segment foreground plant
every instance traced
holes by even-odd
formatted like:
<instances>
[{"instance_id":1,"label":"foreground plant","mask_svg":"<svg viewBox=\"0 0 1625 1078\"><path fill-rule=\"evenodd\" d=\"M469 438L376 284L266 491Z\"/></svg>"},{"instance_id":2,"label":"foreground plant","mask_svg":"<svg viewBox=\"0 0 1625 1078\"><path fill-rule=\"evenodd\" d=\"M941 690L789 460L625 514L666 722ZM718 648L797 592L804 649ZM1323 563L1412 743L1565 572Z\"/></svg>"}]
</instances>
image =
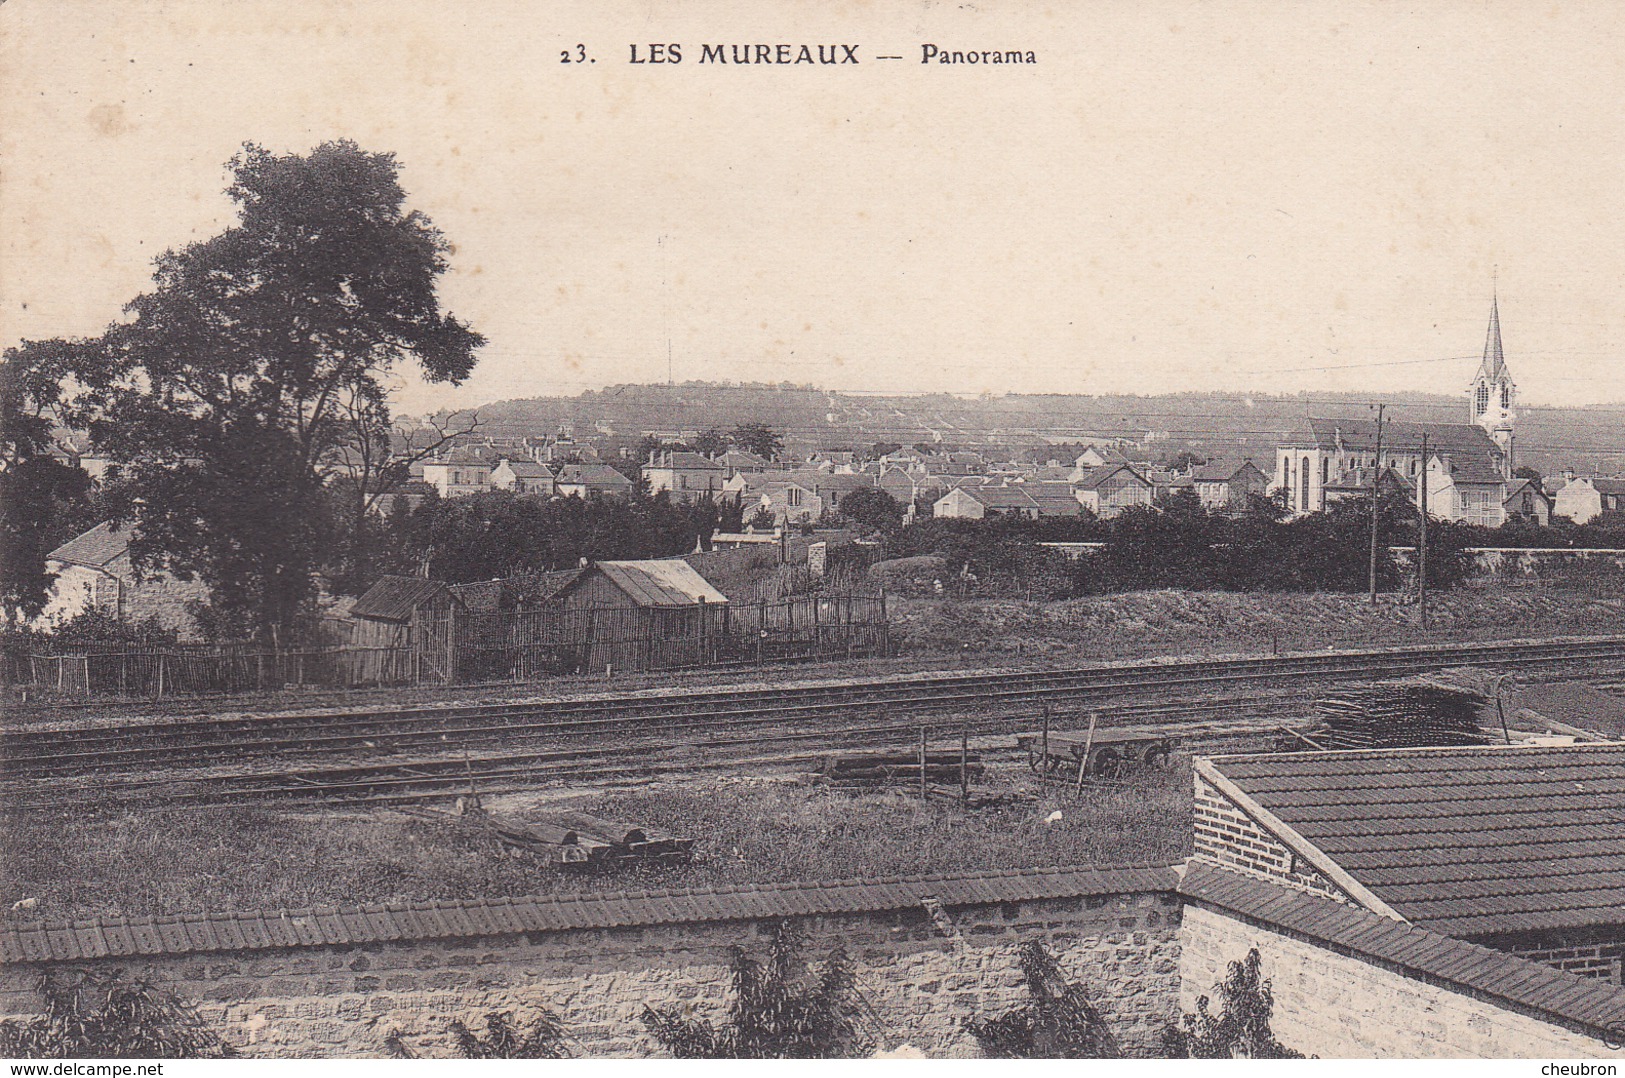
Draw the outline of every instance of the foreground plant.
<instances>
[{"instance_id":1,"label":"foreground plant","mask_svg":"<svg viewBox=\"0 0 1625 1078\"><path fill-rule=\"evenodd\" d=\"M572 1055L565 1043L566 1035L559 1017L544 1010L527 1027L516 1026L511 1012L492 1012L485 1015L486 1028L483 1034L477 1034L459 1020L454 1020L448 1025L458 1053L467 1059L507 1059L568 1058Z\"/></svg>"},{"instance_id":2,"label":"foreground plant","mask_svg":"<svg viewBox=\"0 0 1625 1078\"><path fill-rule=\"evenodd\" d=\"M975 1037L985 1055L1002 1058L1121 1058L1121 1051L1106 1022L1080 985L1067 981L1053 955L1037 941L1023 942L1018 959L1030 997L1029 1002L996 1018L967 1020L966 1028Z\"/></svg>"},{"instance_id":3,"label":"foreground plant","mask_svg":"<svg viewBox=\"0 0 1625 1078\"><path fill-rule=\"evenodd\" d=\"M726 1023L718 1029L705 1020L685 1017L677 1007L645 1008L642 1020L662 1046L678 1058L852 1058L867 1055L874 1046L857 1025L854 978L847 955L838 947L828 954L821 973L799 970L800 941L788 923L778 925L765 963L754 960L735 946L730 969L734 992Z\"/></svg>"},{"instance_id":4,"label":"foreground plant","mask_svg":"<svg viewBox=\"0 0 1625 1078\"><path fill-rule=\"evenodd\" d=\"M43 1013L24 1021L0 1020L0 1056L19 1058L147 1058L151 1059L230 1058L236 1054L186 1001L141 980L125 980L120 973L74 970L41 976L38 989L44 1004Z\"/></svg>"},{"instance_id":5,"label":"foreground plant","mask_svg":"<svg viewBox=\"0 0 1625 1078\"><path fill-rule=\"evenodd\" d=\"M1303 1058L1302 1054L1284 1046L1275 1037L1271 1028L1274 1003L1270 981L1262 976L1260 952L1253 947L1243 960L1230 962L1226 978L1215 986L1223 1008L1217 1016L1211 1013L1209 996L1198 997L1196 1013L1183 1015L1183 1029L1168 1028L1166 1038L1168 1053L1176 1057L1294 1059Z\"/></svg>"}]
</instances>

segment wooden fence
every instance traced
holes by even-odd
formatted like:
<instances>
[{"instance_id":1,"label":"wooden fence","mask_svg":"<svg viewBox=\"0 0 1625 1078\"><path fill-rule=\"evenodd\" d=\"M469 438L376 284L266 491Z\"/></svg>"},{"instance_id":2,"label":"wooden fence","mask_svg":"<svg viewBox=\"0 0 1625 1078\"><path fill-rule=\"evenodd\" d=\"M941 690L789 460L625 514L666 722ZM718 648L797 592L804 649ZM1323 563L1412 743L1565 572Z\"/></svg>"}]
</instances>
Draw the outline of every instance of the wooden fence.
<instances>
[{"instance_id":1,"label":"wooden fence","mask_svg":"<svg viewBox=\"0 0 1625 1078\"><path fill-rule=\"evenodd\" d=\"M29 656L21 679L39 689L75 696L113 695L158 698L171 695L260 691L303 687L336 689L454 682L529 681L552 676L890 654L885 597L866 595L809 595L787 600L674 608L539 609L460 615L457 620L449 677L443 654L428 658L409 647L342 647L287 651L258 649L247 645L185 645Z\"/></svg>"}]
</instances>

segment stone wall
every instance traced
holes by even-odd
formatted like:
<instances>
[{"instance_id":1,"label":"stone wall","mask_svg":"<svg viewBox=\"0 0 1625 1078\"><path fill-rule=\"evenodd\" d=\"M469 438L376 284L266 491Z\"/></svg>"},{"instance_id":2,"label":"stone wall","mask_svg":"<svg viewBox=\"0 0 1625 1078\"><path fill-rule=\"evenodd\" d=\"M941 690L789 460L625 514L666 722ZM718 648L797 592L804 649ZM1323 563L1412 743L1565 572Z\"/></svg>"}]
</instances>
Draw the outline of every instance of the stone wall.
<instances>
[{"instance_id":1,"label":"stone wall","mask_svg":"<svg viewBox=\"0 0 1625 1078\"><path fill-rule=\"evenodd\" d=\"M1210 994L1231 963L1255 947L1260 951L1264 975L1271 979L1275 1005L1273 1032L1282 1044L1305 1054L1327 1058L1368 1057L1411 1058L1528 1058L1615 1057L1601 1040L1404 971L1392 965L1346 954L1203 905L1191 904L1184 909L1181 955L1183 1008L1194 1009L1197 996Z\"/></svg>"},{"instance_id":2,"label":"stone wall","mask_svg":"<svg viewBox=\"0 0 1625 1078\"><path fill-rule=\"evenodd\" d=\"M489 1010L513 1010L520 1021L542 1006L561 1015L580 1055L598 1057L660 1054L638 1019L645 1005L679 1004L716 1021L727 1007L730 947L739 943L760 954L774 930L772 921L722 921L709 923L527 933L478 939L397 942L103 961L199 1002L201 1013L247 1055L278 1057L378 1057L391 1031L424 1056L449 1055L446 1022L455 1017L476 1025ZM978 1055L975 1040L963 1031L964 1018L999 1014L1028 998L1015 962L1021 941L1045 941L1071 977L1084 984L1129 1053L1150 1055L1178 1002L1180 900L1172 893L1111 895L952 907L936 918L925 909L798 918L806 959L815 963L839 943L854 961L857 985L887 1048L908 1044L932 1056ZM0 966L0 1014L32 1012L35 965Z\"/></svg>"}]
</instances>

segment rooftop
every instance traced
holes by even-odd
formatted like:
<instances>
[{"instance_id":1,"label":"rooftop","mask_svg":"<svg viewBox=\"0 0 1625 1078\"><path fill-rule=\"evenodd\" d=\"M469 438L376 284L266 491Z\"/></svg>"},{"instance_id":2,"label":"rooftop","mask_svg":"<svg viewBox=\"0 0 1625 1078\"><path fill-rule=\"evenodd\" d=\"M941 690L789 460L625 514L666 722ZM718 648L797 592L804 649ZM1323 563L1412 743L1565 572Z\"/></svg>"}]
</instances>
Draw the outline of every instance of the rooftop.
<instances>
[{"instance_id":1,"label":"rooftop","mask_svg":"<svg viewBox=\"0 0 1625 1078\"><path fill-rule=\"evenodd\" d=\"M47 556L48 560L101 569L128 551L128 533L114 528L111 522L104 522L55 549Z\"/></svg>"},{"instance_id":2,"label":"rooftop","mask_svg":"<svg viewBox=\"0 0 1625 1078\"><path fill-rule=\"evenodd\" d=\"M1582 977L1351 906L1194 860L1181 881L1178 892L1190 901L1225 909L1291 932L1336 949L1353 952L1467 988L1474 993L1592 1030L1618 1029L1625 1016L1625 989L1596 978Z\"/></svg>"},{"instance_id":3,"label":"rooftop","mask_svg":"<svg viewBox=\"0 0 1625 1078\"><path fill-rule=\"evenodd\" d=\"M1213 757L1205 765L1303 838L1406 920L1458 937L1625 923L1625 743L1558 746L1504 746L1369 750Z\"/></svg>"},{"instance_id":4,"label":"rooftop","mask_svg":"<svg viewBox=\"0 0 1625 1078\"><path fill-rule=\"evenodd\" d=\"M726 604L729 600L684 560L673 558L667 559L616 561L599 561L593 565L640 605L655 607L686 606L704 603Z\"/></svg>"},{"instance_id":5,"label":"rooftop","mask_svg":"<svg viewBox=\"0 0 1625 1078\"><path fill-rule=\"evenodd\" d=\"M383 576L350 606L350 616L387 621L408 621L417 607L443 593L449 593L448 586L442 581L417 577Z\"/></svg>"}]
</instances>

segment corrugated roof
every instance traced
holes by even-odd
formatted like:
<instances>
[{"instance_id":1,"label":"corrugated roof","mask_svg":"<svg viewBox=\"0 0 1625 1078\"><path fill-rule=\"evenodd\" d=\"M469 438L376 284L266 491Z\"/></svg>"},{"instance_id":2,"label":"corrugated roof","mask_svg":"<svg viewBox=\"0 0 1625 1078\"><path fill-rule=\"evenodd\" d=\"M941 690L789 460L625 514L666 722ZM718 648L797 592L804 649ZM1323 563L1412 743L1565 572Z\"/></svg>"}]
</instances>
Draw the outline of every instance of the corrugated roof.
<instances>
[{"instance_id":1,"label":"corrugated roof","mask_svg":"<svg viewBox=\"0 0 1625 1078\"><path fill-rule=\"evenodd\" d=\"M104 522L55 549L48 556L49 560L101 569L128 551L129 543L128 532L114 528L111 522Z\"/></svg>"},{"instance_id":2,"label":"corrugated roof","mask_svg":"<svg viewBox=\"0 0 1625 1078\"><path fill-rule=\"evenodd\" d=\"M1309 938L1321 944L1387 962L1526 1010L1537 1011L1594 1034L1618 1029L1625 1016L1625 990L1603 980L1582 977L1338 902L1198 861L1191 861L1178 890L1188 900L1229 910Z\"/></svg>"},{"instance_id":3,"label":"corrugated roof","mask_svg":"<svg viewBox=\"0 0 1625 1078\"><path fill-rule=\"evenodd\" d=\"M1460 937L1544 928L1625 924L1625 743L1558 746L1503 746L1370 750L1214 757L1209 765L1407 919Z\"/></svg>"},{"instance_id":4,"label":"corrugated roof","mask_svg":"<svg viewBox=\"0 0 1625 1078\"><path fill-rule=\"evenodd\" d=\"M480 937L538 931L558 931L887 911L914 907L931 897L946 907L1173 891L1179 879L1175 868L1163 867L1026 869L1003 872L758 885L597 895L538 896L478 901L374 904L356 907L177 915L154 918L97 918L69 923L0 926L0 964L79 961L91 958L361 944L394 940Z\"/></svg>"},{"instance_id":5,"label":"corrugated roof","mask_svg":"<svg viewBox=\"0 0 1625 1078\"><path fill-rule=\"evenodd\" d=\"M640 605L656 607L687 606L703 601L707 603L727 603L728 599L691 566L680 558L630 561L599 561L593 565Z\"/></svg>"},{"instance_id":6,"label":"corrugated roof","mask_svg":"<svg viewBox=\"0 0 1625 1078\"><path fill-rule=\"evenodd\" d=\"M407 621L417 607L443 593L450 594L448 587L444 582L425 578L401 576L384 576L353 603L350 609L350 616L387 621Z\"/></svg>"}]
</instances>

